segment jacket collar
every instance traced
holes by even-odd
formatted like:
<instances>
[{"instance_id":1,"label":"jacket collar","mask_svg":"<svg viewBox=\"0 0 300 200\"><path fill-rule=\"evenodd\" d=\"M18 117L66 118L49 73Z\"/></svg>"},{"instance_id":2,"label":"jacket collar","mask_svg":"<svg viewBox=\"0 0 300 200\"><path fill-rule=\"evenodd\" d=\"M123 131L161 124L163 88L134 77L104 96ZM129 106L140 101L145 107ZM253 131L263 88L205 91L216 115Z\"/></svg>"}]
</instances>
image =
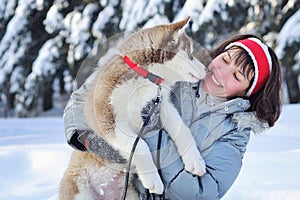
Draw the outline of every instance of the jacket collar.
<instances>
[{"instance_id":1,"label":"jacket collar","mask_svg":"<svg viewBox=\"0 0 300 200\"><path fill-rule=\"evenodd\" d=\"M229 100L221 103L214 106L210 106L205 108L205 110L203 110L203 115L207 115L213 113L221 114L225 114L229 115L238 112L243 112L249 108L250 107L250 103L249 101L242 98L237 98L235 99Z\"/></svg>"},{"instance_id":2,"label":"jacket collar","mask_svg":"<svg viewBox=\"0 0 300 200\"><path fill-rule=\"evenodd\" d=\"M245 112L250 106L250 101L242 98L236 98L217 105L213 107L204 113L203 114L202 116L207 115L213 113L228 115L232 115L232 121L237 124L237 128L240 132L241 131L245 129L251 129L252 132L256 134L265 132L269 127L267 123L264 123L260 121L259 120L256 116L256 112Z\"/></svg>"}]
</instances>

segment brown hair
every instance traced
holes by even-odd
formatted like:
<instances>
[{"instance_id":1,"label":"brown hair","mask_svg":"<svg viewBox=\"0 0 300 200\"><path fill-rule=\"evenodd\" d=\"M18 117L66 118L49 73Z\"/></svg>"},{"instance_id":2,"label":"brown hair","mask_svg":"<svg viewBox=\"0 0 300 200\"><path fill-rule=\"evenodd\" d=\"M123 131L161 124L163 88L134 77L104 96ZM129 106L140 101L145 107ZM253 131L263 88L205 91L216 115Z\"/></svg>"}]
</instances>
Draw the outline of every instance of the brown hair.
<instances>
[{"instance_id":1,"label":"brown hair","mask_svg":"<svg viewBox=\"0 0 300 200\"><path fill-rule=\"evenodd\" d=\"M272 71L265 85L260 88L256 93L249 97L244 97L249 99L251 106L247 111L255 111L257 117L260 121L268 123L271 128L278 119L280 115L281 111L282 104L281 99L281 92L282 76L279 62L277 57L273 50L268 46L268 50L271 56L272 62ZM259 38L253 35L247 34L243 35L236 35L228 39L215 48L209 53L212 59L213 59L225 51L227 46L231 43L240 40L252 37ZM254 69L254 66L248 53L242 49L240 54L235 62L244 66L251 65L250 69ZM248 74L251 70L244 68Z\"/></svg>"}]
</instances>

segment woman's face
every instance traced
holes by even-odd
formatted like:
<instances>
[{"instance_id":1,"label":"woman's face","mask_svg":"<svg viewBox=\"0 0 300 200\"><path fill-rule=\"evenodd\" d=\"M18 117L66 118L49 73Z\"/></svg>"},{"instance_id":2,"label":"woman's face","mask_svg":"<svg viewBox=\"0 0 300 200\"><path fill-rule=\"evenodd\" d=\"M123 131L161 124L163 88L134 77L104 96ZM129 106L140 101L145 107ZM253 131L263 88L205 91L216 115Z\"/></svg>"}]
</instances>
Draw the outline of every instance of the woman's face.
<instances>
[{"instance_id":1,"label":"woman's face","mask_svg":"<svg viewBox=\"0 0 300 200\"><path fill-rule=\"evenodd\" d=\"M203 85L204 89L207 93L211 95L220 97L231 98L239 96L244 96L247 91L246 91L250 84L250 82L254 75L253 71L250 72L250 74L245 74L248 70L242 70L242 66L236 65L234 61L234 55L238 54L240 50L238 49L229 49L218 56L212 60L207 69L207 74L203 81Z\"/></svg>"}]
</instances>

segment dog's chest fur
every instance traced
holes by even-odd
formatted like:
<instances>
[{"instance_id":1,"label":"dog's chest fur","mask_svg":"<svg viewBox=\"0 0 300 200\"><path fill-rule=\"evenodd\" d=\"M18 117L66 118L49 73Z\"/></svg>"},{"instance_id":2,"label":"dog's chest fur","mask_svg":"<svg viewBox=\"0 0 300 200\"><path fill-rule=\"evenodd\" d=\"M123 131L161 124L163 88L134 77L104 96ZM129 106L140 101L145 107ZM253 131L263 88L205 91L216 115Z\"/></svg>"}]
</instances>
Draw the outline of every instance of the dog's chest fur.
<instances>
[{"instance_id":1,"label":"dog's chest fur","mask_svg":"<svg viewBox=\"0 0 300 200\"><path fill-rule=\"evenodd\" d=\"M147 117L152 106L153 100L157 98L158 86L143 78L144 77L140 77L136 79L130 79L117 86L113 91L111 95L111 104L113 108L116 118L117 123L121 121L126 119L126 121L130 123L130 127L134 132L138 132L146 117ZM156 117L151 117L151 124L158 124L160 119ZM162 92L164 96L166 92L162 88Z\"/></svg>"}]
</instances>

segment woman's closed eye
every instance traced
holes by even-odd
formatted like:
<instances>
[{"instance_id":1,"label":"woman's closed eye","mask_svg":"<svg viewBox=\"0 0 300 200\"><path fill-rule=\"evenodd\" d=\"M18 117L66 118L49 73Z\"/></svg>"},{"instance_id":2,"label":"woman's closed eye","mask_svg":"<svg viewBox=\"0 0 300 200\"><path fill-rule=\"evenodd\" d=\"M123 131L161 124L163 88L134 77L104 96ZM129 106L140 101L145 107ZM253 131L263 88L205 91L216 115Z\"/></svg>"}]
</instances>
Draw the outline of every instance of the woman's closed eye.
<instances>
[{"instance_id":1,"label":"woman's closed eye","mask_svg":"<svg viewBox=\"0 0 300 200\"><path fill-rule=\"evenodd\" d=\"M237 73L234 73L233 75L236 80L239 81L241 80L239 79Z\"/></svg>"},{"instance_id":2,"label":"woman's closed eye","mask_svg":"<svg viewBox=\"0 0 300 200\"><path fill-rule=\"evenodd\" d=\"M243 76L240 72L236 72L235 74L234 72L234 76L237 81L241 82L243 80Z\"/></svg>"},{"instance_id":3,"label":"woman's closed eye","mask_svg":"<svg viewBox=\"0 0 300 200\"><path fill-rule=\"evenodd\" d=\"M226 55L222 57L222 59L226 64L230 64L230 58L229 60L228 55L227 57Z\"/></svg>"},{"instance_id":4,"label":"woman's closed eye","mask_svg":"<svg viewBox=\"0 0 300 200\"><path fill-rule=\"evenodd\" d=\"M245 80L246 79L244 74L240 71L238 71L234 73L234 78L238 81L240 82Z\"/></svg>"}]
</instances>

